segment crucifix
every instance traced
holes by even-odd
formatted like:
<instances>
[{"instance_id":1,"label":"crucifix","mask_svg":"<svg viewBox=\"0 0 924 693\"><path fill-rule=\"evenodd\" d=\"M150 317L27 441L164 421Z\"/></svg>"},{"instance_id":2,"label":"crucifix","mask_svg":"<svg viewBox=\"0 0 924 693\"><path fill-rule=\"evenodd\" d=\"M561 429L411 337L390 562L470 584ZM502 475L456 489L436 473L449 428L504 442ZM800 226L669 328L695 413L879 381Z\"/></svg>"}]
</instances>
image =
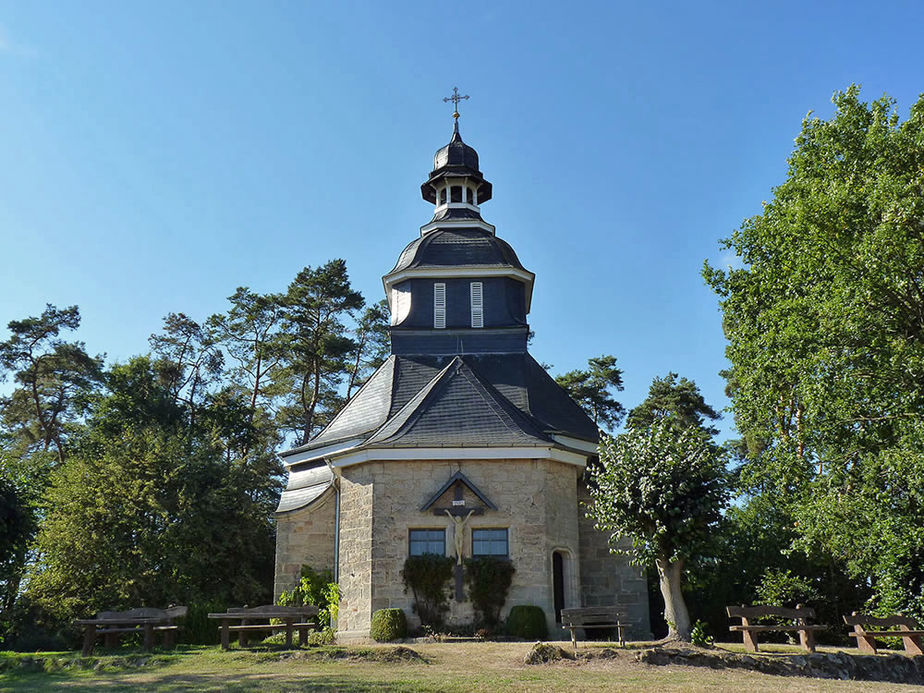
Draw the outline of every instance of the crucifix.
<instances>
[{"instance_id":1,"label":"crucifix","mask_svg":"<svg viewBox=\"0 0 924 693\"><path fill-rule=\"evenodd\" d=\"M453 87L453 96L443 98L443 102L448 102L452 101L454 104L454 109L453 118L458 119L460 115L458 111L458 105L461 100L466 100L470 98L468 95L459 95L457 87Z\"/></svg>"}]
</instances>

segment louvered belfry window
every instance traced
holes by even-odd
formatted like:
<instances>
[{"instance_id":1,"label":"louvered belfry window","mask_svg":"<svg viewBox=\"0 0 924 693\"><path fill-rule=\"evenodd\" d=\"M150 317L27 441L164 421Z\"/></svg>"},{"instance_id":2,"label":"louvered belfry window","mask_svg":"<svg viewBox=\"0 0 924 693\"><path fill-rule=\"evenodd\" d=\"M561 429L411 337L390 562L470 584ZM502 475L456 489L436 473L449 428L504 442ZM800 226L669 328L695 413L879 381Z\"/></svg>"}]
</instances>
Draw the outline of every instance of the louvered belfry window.
<instances>
[{"instance_id":1,"label":"louvered belfry window","mask_svg":"<svg viewBox=\"0 0 924 693\"><path fill-rule=\"evenodd\" d=\"M446 283L434 283L434 328L441 329L446 327Z\"/></svg>"},{"instance_id":2,"label":"louvered belfry window","mask_svg":"<svg viewBox=\"0 0 924 693\"><path fill-rule=\"evenodd\" d=\"M482 282L473 282L470 284L471 300L471 326L474 328L482 328L484 324L483 301L483 286Z\"/></svg>"}]
</instances>

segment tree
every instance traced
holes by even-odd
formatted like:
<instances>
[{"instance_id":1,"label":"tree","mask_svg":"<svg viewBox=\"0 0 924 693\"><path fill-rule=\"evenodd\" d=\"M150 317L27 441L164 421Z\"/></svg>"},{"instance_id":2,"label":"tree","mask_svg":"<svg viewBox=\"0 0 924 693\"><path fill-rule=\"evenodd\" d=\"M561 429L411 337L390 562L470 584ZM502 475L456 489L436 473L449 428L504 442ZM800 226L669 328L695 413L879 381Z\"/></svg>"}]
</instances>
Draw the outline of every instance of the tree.
<instances>
[{"instance_id":1,"label":"tree","mask_svg":"<svg viewBox=\"0 0 924 693\"><path fill-rule=\"evenodd\" d=\"M0 345L0 373L12 372L16 387L10 397L0 400L3 427L10 431L18 443L20 454L37 451L54 453L58 463L64 459L67 425L79 416L79 396L93 387L101 380L102 357L89 357L82 342L68 342L61 338L61 331L76 329L81 322L77 306L59 309L49 303L41 316L11 321L8 326L12 336Z\"/></svg>"},{"instance_id":2,"label":"tree","mask_svg":"<svg viewBox=\"0 0 924 693\"><path fill-rule=\"evenodd\" d=\"M285 376L289 381L289 402L281 412L283 424L296 434L298 445L309 440L339 408L342 400L336 389L349 369L349 357L356 351L356 342L349 336L345 321L352 319L353 313L362 307L364 301L360 293L352 289L344 260L337 258L316 269L305 267L289 286L285 300L286 357Z\"/></svg>"},{"instance_id":3,"label":"tree","mask_svg":"<svg viewBox=\"0 0 924 693\"><path fill-rule=\"evenodd\" d=\"M672 372L663 378L654 378L647 399L629 412L626 422L628 428L645 428L657 421L668 419L680 426L698 428L711 435L716 435L718 430L705 424L706 419L714 421L720 418L720 414L707 404L695 383L684 377L678 378L678 374Z\"/></svg>"},{"instance_id":4,"label":"tree","mask_svg":"<svg viewBox=\"0 0 924 693\"><path fill-rule=\"evenodd\" d=\"M573 370L555 378L556 382L565 389L574 400L582 406L598 427L608 430L619 425L625 412L624 408L613 396L613 392L623 391L622 370L616 367L616 357L609 355L603 355L588 359L588 370Z\"/></svg>"},{"instance_id":5,"label":"tree","mask_svg":"<svg viewBox=\"0 0 924 693\"><path fill-rule=\"evenodd\" d=\"M384 299L367 308L357 322L354 356L349 372L349 378L345 395L346 399L350 398L354 389L362 386L371 374L387 359L390 352L389 312L388 302Z\"/></svg>"},{"instance_id":6,"label":"tree","mask_svg":"<svg viewBox=\"0 0 924 693\"><path fill-rule=\"evenodd\" d=\"M223 347L237 365L231 375L239 386L249 391L249 409L251 418L256 414L258 402L270 399L278 393L278 387L274 387L284 362L284 335L282 329L284 314L283 296L277 294L258 295L245 287L240 287L228 299L231 305L227 313L214 315L206 322L217 343Z\"/></svg>"},{"instance_id":7,"label":"tree","mask_svg":"<svg viewBox=\"0 0 924 693\"><path fill-rule=\"evenodd\" d=\"M600 446L600 465L592 469L590 489L594 503L588 507L588 515L595 520L597 528L608 533L613 547L623 535L631 540L630 558L635 565L656 564L671 639L689 640L691 624L681 588L684 563L706 544L719 521L728 497L722 450L713 444L705 433L693 427L681 428L661 419L647 428L635 428L615 437L604 436Z\"/></svg>"},{"instance_id":8,"label":"tree","mask_svg":"<svg viewBox=\"0 0 924 693\"><path fill-rule=\"evenodd\" d=\"M747 470L750 486L768 490L787 500L798 523L801 547L840 556L856 581L870 583L877 594L872 606L902 603L905 609L924 613L924 576L899 571L901 561L918 561L924 553L924 538L913 532L897 535L870 531L871 526L918 527L924 525L924 509L915 502L891 502L893 471L899 467L911 478L918 477L924 426L924 263L921 220L924 216L924 95L912 107L908 119L901 123L889 96L865 104L857 86L834 94L835 114L828 120L807 116L789 161L788 175L760 214L748 219L722 245L733 250L743 266L724 270L705 265L704 278L719 296L731 367L729 374L736 426L752 448ZM844 517L852 511L866 529L860 531ZM876 508L868 501L881 498Z\"/></svg>"},{"instance_id":9,"label":"tree","mask_svg":"<svg viewBox=\"0 0 924 693\"><path fill-rule=\"evenodd\" d=\"M209 400L199 405L200 415L193 424L185 401L175 399L174 383L162 381L160 369L148 358L139 357L124 365L115 365L107 381L108 391L93 398L86 427L74 444L70 456L54 470L44 500L44 519L35 542L36 562L29 571L28 594L41 606L63 621L104 608L222 600L229 604L265 600L272 569L272 509L279 495L267 491L275 482L267 469L255 467L249 460L226 456L209 423ZM246 426L246 405L238 413Z\"/></svg>"}]
</instances>

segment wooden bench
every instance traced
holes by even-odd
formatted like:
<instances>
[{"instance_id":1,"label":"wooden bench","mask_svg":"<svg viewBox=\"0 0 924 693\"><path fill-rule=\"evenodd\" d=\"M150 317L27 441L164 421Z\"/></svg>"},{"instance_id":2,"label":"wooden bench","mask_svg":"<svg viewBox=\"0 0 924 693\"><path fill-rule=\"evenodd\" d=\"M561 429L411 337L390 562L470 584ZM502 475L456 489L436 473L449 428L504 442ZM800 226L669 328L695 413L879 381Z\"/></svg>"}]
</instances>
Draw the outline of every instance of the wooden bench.
<instances>
[{"instance_id":1,"label":"wooden bench","mask_svg":"<svg viewBox=\"0 0 924 693\"><path fill-rule=\"evenodd\" d=\"M97 638L103 635L105 648L117 647L121 638L127 634L142 634L144 649L150 649L154 646L155 634L162 634L164 647L174 647L176 640L176 634L179 628L173 621L186 616L188 610L187 606L173 606L166 609L139 608L122 611L101 611L94 618L76 620L75 624L84 627L83 656L89 656L92 652Z\"/></svg>"},{"instance_id":2,"label":"wooden bench","mask_svg":"<svg viewBox=\"0 0 924 693\"><path fill-rule=\"evenodd\" d=\"M291 649L293 632L297 630L299 634L299 645L307 645L309 628L315 627L318 610L318 606L289 607L273 605L255 607L230 608L224 613L208 613L208 619L217 619L221 621L221 647L226 650L230 648L230 635L233 631L238 634L238 642L241 647L247 646L249 632L256 631L271 632L286 631L286 647ZM271 623L272 620L279 620L283 623ZM236 626L231 624L237 620ZM261 623L251 623L256 620ZM307 619L314 619L310 623Z\"/></svg>"},{"instance_id":3,"label":"wooden bench","mask_svg":"<svg viewBox=\"0 0 924 693\"><path fill-rule=\"evenodd\" d=\"M581 607L561 609L561 618L562 626L570 630L573 647L577 649L576 629L616 629L619 645L625 645L624 630L627 625L625 612L623 608L618 606L599 606L595 607Z\"/></svg>"},{"instance_id":4,"label":"wooden bench","mask_svg":"<svg viewBox=\"0 0 924 693\"><path fill-rule=\"evenodd\" d=\"M913 618L897 615L882 618L856 612L852 612L850 616L843 616L846 625L853 627L853 631L849 635L857 639L857 648L864 653L875 654L877 650L875 643L875 638L889 637L901 637L903 641L905 652L911 655L924 655L921 638L924 634L920 624ZM874 630L867 630L867 626L871 626Z\"/></svg>"},{"instance_id":5,"label":"wooden bench","mask_svg":"<svg viewBox=\"0 0 924 693\"><path fill-rule=\"evenodd\" d=\"M815 652L815 631L827 629L825 625L809 625L808 621L815 618L814 609L800 605L795 608L790 608L770 606L743 606L726 606L727 613L730 618L737 617L741 619L741 625L731 625L728 630L742 632L744 645L747 650L754 652L758 652L757 633L774 631L785 632L798 632L801 646L808 652ZM750 619L773 618L780 620L792 620L792 624L783 623L767 624L758 623L752 624Z\"/></svg>"}]
</instances>

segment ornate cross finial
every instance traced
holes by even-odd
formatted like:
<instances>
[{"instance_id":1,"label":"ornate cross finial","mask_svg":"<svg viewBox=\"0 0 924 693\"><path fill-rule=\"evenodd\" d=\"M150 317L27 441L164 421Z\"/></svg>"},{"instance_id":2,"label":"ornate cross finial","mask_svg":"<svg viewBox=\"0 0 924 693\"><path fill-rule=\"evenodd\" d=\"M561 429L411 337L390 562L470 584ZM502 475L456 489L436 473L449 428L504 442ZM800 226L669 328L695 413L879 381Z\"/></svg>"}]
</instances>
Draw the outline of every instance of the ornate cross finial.
<instances>
[{"instance_id":1,"label":"ornate cross finial","mask_svg":"<svg viewBox=\"0 0 924 693\"><path fill-rule=\"evenodd\" d=\"M468 95L461 96L459 95L457 87L453 87L453 95L450 97L444 97L442 101L447 102L453 101L454 105L453 119L459 119L458 105L461 100L466 100L470 98Z\"/></svg>"}]
</instances>

